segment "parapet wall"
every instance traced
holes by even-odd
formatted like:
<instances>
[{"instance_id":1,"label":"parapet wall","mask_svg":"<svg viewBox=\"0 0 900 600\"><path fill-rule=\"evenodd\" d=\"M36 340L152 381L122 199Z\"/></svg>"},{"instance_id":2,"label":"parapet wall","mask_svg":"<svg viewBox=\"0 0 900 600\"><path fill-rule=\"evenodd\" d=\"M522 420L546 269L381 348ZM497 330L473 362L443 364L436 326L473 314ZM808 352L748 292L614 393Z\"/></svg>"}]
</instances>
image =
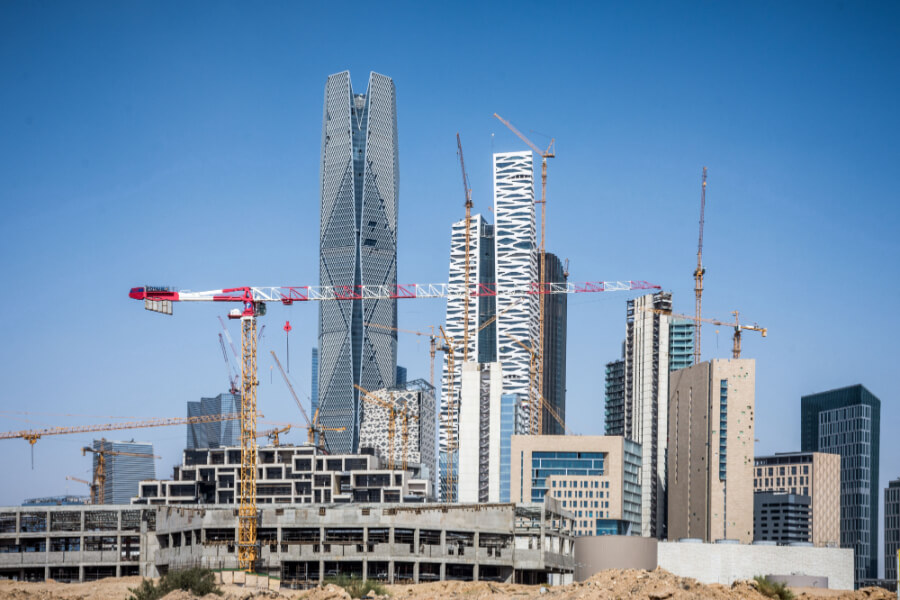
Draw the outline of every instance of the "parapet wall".
<instances>
[{"instance_id":1,"label":"parapet wall","mask_svg":"<svg viewBox=\"0 0 900 600\"><path fill-rule=\"evenodd\" d=\"M717 583L729 585L738 580L748 580L759 575L791 576L815 579L820 582L825 579L830 589L852 590L854 586L854 554L852 549L793 546L672 542L658 542L654 539L629 536L601 536L575 539L575 579L582 582L601 569L626 568L651 570L659 567L680 576L693 578L705 584Z\"/></svg>"},{"instance_id":2,"label":"parapet wall","mask_svg":"<svg viewBox=\"0 0 900 600\"><path fill-rule=\"evenodd\" d=\"M719 583L729 585L737 580L747 580L759 575L799 575L817 577L827 577L829 589L850 590L854 589L854 549L793 546L659 542L658 547L658 560L659 566L677 575L691 577L705 583Z\"/></svg>"}]
</instances>

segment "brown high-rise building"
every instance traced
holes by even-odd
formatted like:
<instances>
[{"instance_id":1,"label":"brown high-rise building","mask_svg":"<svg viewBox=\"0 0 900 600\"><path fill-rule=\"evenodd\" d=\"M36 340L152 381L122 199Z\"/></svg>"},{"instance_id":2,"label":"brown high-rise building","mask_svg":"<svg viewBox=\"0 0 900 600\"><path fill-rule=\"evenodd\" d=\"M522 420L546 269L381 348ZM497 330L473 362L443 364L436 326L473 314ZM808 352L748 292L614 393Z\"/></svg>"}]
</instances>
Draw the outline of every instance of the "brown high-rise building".
<instances>
[{"instance_id":1,"label":"brown high-rise building","mask_svg":"<svg viewBox=\"0 0 900 600\"><path fill-rule=\"evenodd\" d=\"M753 477L754 491L758 493L771 492L808 496L810 500L810 533L811 539L807 540L817 546L839 546L840 539L840 455L816 452L792 452L756 457Z\"/></svg>"},{"instance_id":2,"label":"brown high-rise building","mask_svg":"<svg viewBox=\"0 0 900 600\"><path fill-rule=\"evenodd\" d=\"M734 539L747 543L753 541L753 476L755 389L755 361L751 359L710 360L669 374L668 449L667 468L668 490L668 539L697 538L707 541Z\"/></svg>"}]
</instances>

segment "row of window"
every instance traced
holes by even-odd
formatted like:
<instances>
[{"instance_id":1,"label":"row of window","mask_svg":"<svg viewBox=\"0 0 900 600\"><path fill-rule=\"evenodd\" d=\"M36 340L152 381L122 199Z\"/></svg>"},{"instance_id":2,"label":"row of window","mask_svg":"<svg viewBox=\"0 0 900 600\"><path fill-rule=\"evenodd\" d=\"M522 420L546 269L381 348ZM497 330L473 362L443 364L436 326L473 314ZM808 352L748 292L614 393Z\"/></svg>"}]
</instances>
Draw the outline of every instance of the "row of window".
<instances>
[{"instance_id":1,"label":"row of window","mask_svg":"<svg viewBox=\"0 0 900 600\"><path fill-rule=\"evenodd\" d=\"M803 465L801 466L795 465L788 467L784 466L778 467L756 467L756 474L758 478L767 475L771 477L776 475L775 469L777 469L777 476L796 475L800 474L805 475L809 475L809 465ZM788 468L791 472L787 472Z\"/></svg>"},{"instance_id":2,"label":"row of window","mask_svg":"<svg viewBox=\"0 0 900 600\"><path fill-rule=\"evenodd\" d=\"M568 487L575 488L579 487L584 488L602 488L609 489L609 482L607 481L599 482L601 481L568 481L564 480L559 482L559 487L564 488ZM551 481L552 487L557 487L557 481Z\"/></svg>"},{"instance_id":3,"label":"row of window","mask_svg":"<svg viewBox=\"0 0 900 600\"><path fill-rule=\"evenodd\" d=\"M794 486L809 485L809 478L801 476L794 477L754 478L754 487L758 488L762 486L767 488L772 487L780 488L788 486Z\"/></svg>"}]
</instances>

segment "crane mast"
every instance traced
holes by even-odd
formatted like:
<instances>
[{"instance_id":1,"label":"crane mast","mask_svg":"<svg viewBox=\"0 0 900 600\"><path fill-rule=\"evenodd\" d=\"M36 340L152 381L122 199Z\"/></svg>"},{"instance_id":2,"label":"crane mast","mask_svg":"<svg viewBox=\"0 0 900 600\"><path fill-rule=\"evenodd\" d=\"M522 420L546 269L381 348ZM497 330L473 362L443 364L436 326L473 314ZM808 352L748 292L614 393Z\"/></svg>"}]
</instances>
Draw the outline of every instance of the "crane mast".
<instances>
[{"instance_id":1,"label":"crane mast","mask_svg":"<svg viewBox=\"0 0 900 600\"><path fill-rule=\"evenodd\" d=\"M256 504L257 462L256 426L257 418L257 364L256 347L257 343L256 328L256 306L251 306L241 317L242 338L241 343L242 356L241 365L242 386L241 409L241 450L239 524L238 555L239 563L242 569L252 570L257 558L257 525L258 517Z\"/></svg>"},{"instance_id":2,"label":"crane mast","mask_svg":"<svg viewBox=\"0 0 900 600\"><path fill-rule=\"evenodd\" d=\"M464 288L465 292L463 300L464 323L463 356L463 361L468 362L469 336L470 266L470 250L471 244L470 237L471 209L473 205L471 198L471 190L465 168L463 152L459 132L456 136L465 197L465 239L464 262Z\"/></svg>"},{"instance_id":3,"label":"crane mast","mask_svg":"<svg viewBox=\"0 0 900 600\"><path fill-rule=\"evenodd\" d=\"M702 263L703 234L705 218L705 195L707 183L707 167L702 167L702 179L698 243L697 260L697 266L694 273L695 285L695 316L694 341L694 364L699 364L701 356L701 330L702 316L701 309L703 286L703 277L705 273Z\"/></svg>"}]
</instances>

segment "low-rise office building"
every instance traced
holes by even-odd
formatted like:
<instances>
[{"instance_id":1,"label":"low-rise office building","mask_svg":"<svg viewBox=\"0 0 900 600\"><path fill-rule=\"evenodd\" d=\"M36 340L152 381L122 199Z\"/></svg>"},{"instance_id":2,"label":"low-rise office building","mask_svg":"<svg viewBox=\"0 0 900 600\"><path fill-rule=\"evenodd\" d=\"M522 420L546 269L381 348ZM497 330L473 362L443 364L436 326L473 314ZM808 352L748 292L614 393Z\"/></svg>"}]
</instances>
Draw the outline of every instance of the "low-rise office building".
<instances>
[{"instance_id":1,"label":"low-rise office building","mask_svg":"<svg viewBox=\"0 0 900 600\"><path fill-rule=\"evenodd\" d=\"M793 494L758 492L754 494L754 541L773 541L781 544L802 543L809 543L811 539L811 501L809 496Z\"/></svg>"},{"instance_id":2,"label":"low-rise office building","mask_svg":"<svg viewBox=\"0 0 900 600\"><path fill-rule=\"evenodd\" d=\"M818 546L838 546L840 541L840 472L841 464L840 455L816 452L791 452L755 457L753 473L754 493L768 493L789 494L809 497L810 537L806 541Z\"/></svg>"},{"instance_id":3,"label":"low-rise office building","mask_svg":"<svg viewBox=\"0 0 900 600\"><path fill-rule=\"evenodd\" d=\"M512 435L511 440L511 464L510 489L512 502L541 502L549 498L560 502L561 509L573 512L575 536L583 536L618 534L640 535L640 478L641 445L620 436L532 436Z\"/></svg>"}]
</instances>

